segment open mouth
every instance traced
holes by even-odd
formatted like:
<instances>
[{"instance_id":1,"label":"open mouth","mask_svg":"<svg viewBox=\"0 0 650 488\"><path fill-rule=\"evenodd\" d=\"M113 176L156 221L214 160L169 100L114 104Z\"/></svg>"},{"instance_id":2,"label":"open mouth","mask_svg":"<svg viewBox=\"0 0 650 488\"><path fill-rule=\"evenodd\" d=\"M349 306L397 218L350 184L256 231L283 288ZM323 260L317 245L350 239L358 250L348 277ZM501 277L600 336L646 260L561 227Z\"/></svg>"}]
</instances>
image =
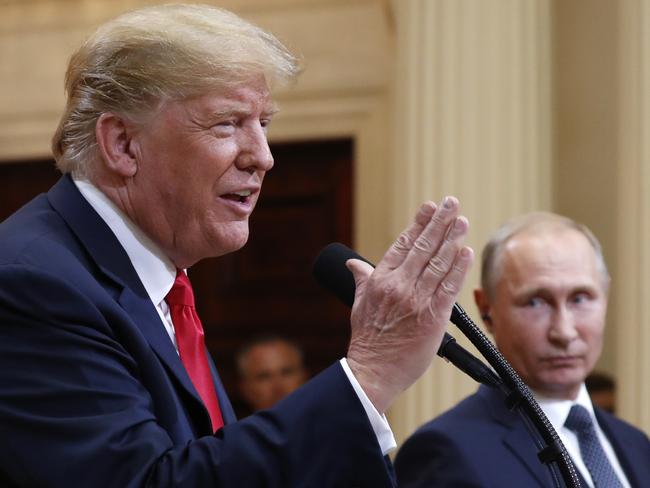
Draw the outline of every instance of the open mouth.
<instances>
[{"instance_id":1,"label":"open mouth","mask_svg":"<svg viewBox=\"0 0 650 488\"><path fill-rule=\"evenodd\" d=\"M251 195L252 192L249 190L243 190L241 191L235 192L223 195L223 198L234 201L242 203L246 203L249 199Z\"/></svg>"}]
</instances>

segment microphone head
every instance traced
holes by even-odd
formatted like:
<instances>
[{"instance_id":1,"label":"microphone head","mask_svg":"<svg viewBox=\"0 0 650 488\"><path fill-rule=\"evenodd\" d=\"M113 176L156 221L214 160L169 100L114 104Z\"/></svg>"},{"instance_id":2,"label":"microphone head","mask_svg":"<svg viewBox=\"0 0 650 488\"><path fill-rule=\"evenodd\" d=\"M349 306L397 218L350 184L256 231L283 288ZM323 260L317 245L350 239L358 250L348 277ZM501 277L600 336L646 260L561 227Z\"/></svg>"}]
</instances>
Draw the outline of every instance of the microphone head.
<instances>
[{"instance_id":1,"label":"microphone head","mask_svg":"<svg viewBox=\"0 0 650 488\"><path fill-rule=\"evenodd\" d=\"M318 283L338 298L350 308L354 301L356 285L352 274L345 265L346 261L350 259L359 259L373 265L370 262L345 245L340 243L331 243L324 248L317 257L312 268L312 274Z\"/></svg>"}]
</instances>

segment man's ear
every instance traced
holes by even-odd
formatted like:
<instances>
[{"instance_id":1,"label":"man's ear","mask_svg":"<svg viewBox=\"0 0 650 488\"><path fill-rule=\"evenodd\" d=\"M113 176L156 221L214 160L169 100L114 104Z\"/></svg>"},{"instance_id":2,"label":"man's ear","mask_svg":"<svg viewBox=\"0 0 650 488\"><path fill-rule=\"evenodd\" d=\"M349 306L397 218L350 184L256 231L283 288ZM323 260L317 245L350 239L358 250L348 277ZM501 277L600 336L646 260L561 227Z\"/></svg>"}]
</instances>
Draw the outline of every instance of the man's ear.
<instances>
[{"instance_id":1,"label":"man's ear","mask_svg":"<svg viewBox=\"0 0 650 488\"><path fill-rule=\"evenodd\" d=\"M483 321L487 329L491 333L493 333L492 327L493 329L492 319L490 313L490 306L485 291L482 289L474 289L474 299Z\"/></svg>"},{"instance_id":2,"label":"man's ear","mask_svg":"<svg viewBox=\"0 0 650 488\"><path fill-rule=\"evenodd\" d=\"M110 112L101 113L96 123L95 134L97 142L103 161L105 167L108 172L126 178L134 176L137 171L137 161L132 150L132 134L126 121L121 117Z\"/></svg>"}]
</instances>

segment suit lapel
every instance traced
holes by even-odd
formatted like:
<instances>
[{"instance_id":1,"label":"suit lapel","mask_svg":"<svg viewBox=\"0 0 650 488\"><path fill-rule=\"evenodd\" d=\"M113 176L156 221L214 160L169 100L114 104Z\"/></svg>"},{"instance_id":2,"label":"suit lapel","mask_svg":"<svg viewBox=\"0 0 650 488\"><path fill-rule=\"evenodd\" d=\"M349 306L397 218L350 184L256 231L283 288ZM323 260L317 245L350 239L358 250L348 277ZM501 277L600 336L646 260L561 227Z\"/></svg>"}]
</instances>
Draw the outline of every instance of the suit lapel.
<instances>
[{"instance_id":1,"label":"suit lapel","mask_svg":"<svg viewBox=\"0 0 650 488\"><path fill-rule=\"evenodd\" d=\"M538 457L539 450L531 434L526 427L523 420L518 413L508 410L505 406L505 401L501 392L481 385L481 393L488 402L490 411L494 419L506 429L502 437L503 442L512 453L527 469L542 487L547 487L552 481L550 470ZM575 470L582 487L588 486L579 470Z\"/></svg>"},{"instance_id":2,"label":"suit lapel","mask_svg":"<svg viewBox=\"0 0 650 488\"><path fill-rule=\"evenodd\" d=\"M605 413L600 409L594 406L594 411L599 425L605 434L612 446L624 472L631 486L641 486L641 481L638 476L635 467L635 463L647 463L649 460L637 459L632 459L637 456L634 447L637 442L633 439L628 437L624 429L617 428L616 424L617 418Z\"/></svg>"},{"instance_id":3,"label":"suit lapel","mask_svg":"<svg viewBox=\"0 0 650 488\"><path fill-rule=\"evenodd\" d=\"M207 412L175 350L158 314L126 253L111 230L82 196L68 175L63 176L48 193L48 199L55 210L61 215L88 253L91 259L103 274L122 289L117 301L148 341L151 347L169 372L187 392L193 398L200 404L209 422L209 417Z\"/></svg>"},{"instance_id":4,"label":"suit lapel","mask_svg":"<svg viewBox=\"0 0 650 488\"><path fill-rule=\"evenodd\" d=\"M128 287L124 287L118 301L123 308L146 338L151 347L172 376L176 378L187 392L199 402L202 403L168 335L155 308L146 294L136 293Z\"/></svg>"},{"instance_id":5,"label":"suit lapel","mask_svg":"<svg viewBox=\"0 0 650 488\"><path fill-rule=\"evenodd\" d=\"M482 385L479 389L479 394L487 401L489 413L495 421L503 427L502 441L506 447L519 462L524 465L531 475L542 487L548 486L549 476L548 468L537 457L537 450L532 436L527 430L523 421L516 412L506 409L504 396L500 391Z\"/></svg>"},{"instance_id":6,"label":"suit lapel","mask_svg":"<svg viewBox=\"0 0 650 488\"><path fill-rule=\"evenodd\" d=\"M527 466L528 470L533 474L542 487L549 486L549 481L552 480L550 473L550 468L541 462L537 456L538 449L534 446L531 434L523 426L519 428L514 428L507 433L504 437L504 442L519 460ZM576 468L576 473L580 482L581 486L588 486L579 470ZM526 453L534 452L534 456Z\"/></svg>"},{"instance_id":7,"label":"suit lapel","mask_svg":"<svg viewBox=\"0 0 650 488\"><path fill-rule=\"evenodd\" d=\"M503 435L503 441L506 446L521 463L526 466L531 475L537 480L541 487L545 487L549 478L548 469L537 457L537 450L531 435L522 425L517 427L511 426L510 430Z\"/></svg>"}]
</instances>

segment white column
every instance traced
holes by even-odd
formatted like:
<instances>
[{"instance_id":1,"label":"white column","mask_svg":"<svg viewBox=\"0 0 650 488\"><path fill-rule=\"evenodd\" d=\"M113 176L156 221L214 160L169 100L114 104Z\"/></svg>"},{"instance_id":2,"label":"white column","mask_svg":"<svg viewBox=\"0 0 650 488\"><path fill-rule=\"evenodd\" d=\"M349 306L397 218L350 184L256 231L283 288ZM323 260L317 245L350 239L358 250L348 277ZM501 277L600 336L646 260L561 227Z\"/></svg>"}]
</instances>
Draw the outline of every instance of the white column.
<instances>
[{"instance_id":1,"label":"white column","mask_svg":"<svg viewBox=\"0 0 650 488\"><path fill-rule=\"evenodd\" d=\"M620 83L619 185L618 242L618 279L613 285L613 297L616 301L616 316L612 326L617 329L616 362L618 385L618 397L617 402L621 416L650 433L650 189L650 3L646 0L621 0L620 23L620 54L621 58Z\"/></svg>"},{"instance_id":2,"label":"white column","mask_svg":"<svg viewBox=\"0 0 650 488\"><path fill-rule=\"evenodd\" d=\"M476 264L459 301L470 315L478 319L470 292L478 284L480 250L488 235L507 218L533 209L548 209L551 197L550 28L549 0L396 0L392 3L396 25L396 59L394 103L395 147L392 174L391 226L395 235L408 224L419 204L426 199L440 200L447 193L459 197L463 211L470 221L469 243L476 251ZM390 419L399 443L417 427L457 402L476 388L476 384L450 365L437 359L424 377L398 400L390 412ZM458 338L462 335L451 325L449 331Z\"/></svg>"}]
</instances>

